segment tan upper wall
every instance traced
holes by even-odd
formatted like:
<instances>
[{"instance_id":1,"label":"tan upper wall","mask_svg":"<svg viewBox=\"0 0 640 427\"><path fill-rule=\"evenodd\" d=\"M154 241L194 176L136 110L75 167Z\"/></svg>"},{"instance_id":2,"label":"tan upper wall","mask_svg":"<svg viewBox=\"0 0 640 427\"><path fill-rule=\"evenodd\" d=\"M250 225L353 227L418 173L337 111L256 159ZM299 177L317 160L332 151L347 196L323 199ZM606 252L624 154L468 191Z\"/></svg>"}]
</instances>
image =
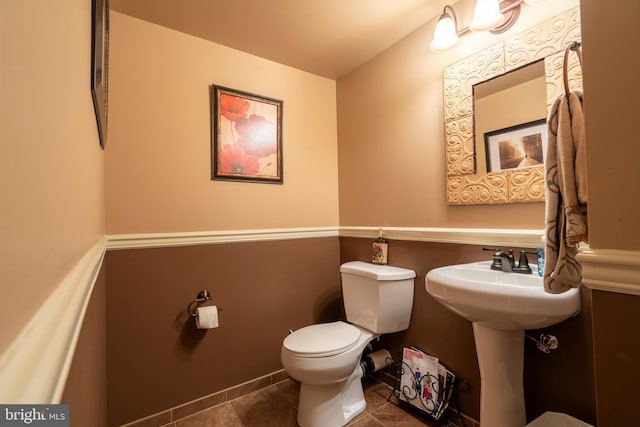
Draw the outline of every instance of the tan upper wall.
<instances>
[{"instance_id":1,"label":"tan upper wall","mask_svg":"<svg viewBox=\"0 0 640 427\"><path fill-rule=\"evenodd\" d=\"M103 153L100 149L90 89L91 21L91 2L84 0L66 0L61 2L21 1L0 1L0 165L0 193L2 197L2 212L0 216L1 258L0 279L0 354L39 307L86 251L104 235L104 210Z\"/></svg>"},{"instance_id":2,"label":"tan upper wall","mask_svg":"<svg viewBox=\"0 0 640 427\"><path fill-rule=\"evenodd\" d=\"M110 99L110 140L106 155L107 230L108 234L321 226L338 226L337 147L335 81L310 74L112 11L111 16ZM209 88L212 84L283 100L283 133L284 185L211 181L211 145Z\"/></svg>"},{"instance_id":3,"label":"tan upper wall","mask_svg":"<svg viewBox=\"0 0 640 427\"><path fill-rule=\"evenodd\" d=\"M539 6L524 6L519 20L513 28L499 36L483 32L463 35L457 46L445 53L432 53L428 48L437 19L432 20L354 72L338 81L338 118L340 201L340 225L370 225L436 227L472 227L540 229L544 228L544 203L489 206L446 206L442 76L444 67L522 31L539 22L577 5L579 0L556 0ZM469 23L473 10L473 0L463 0L454 5L461 27Z\"/></svg>"},{"instance_id":4,"label":"tan upper wall","mask_svg":"<svg viewBox=\"0 0 640 427\"><path fill-rule=\"evenodd\" d=\"M640 140L637 126L640 96L638 42L640 38L640 3L636 0L623 0L615 2L615 6L599 0L581 0L584 49L584 63L585 111L588 169L590 247L601 249L607 248L633 250L640 250L640 196L638 172L638 161L640 157Z\"/></svg>"}]
</instances>

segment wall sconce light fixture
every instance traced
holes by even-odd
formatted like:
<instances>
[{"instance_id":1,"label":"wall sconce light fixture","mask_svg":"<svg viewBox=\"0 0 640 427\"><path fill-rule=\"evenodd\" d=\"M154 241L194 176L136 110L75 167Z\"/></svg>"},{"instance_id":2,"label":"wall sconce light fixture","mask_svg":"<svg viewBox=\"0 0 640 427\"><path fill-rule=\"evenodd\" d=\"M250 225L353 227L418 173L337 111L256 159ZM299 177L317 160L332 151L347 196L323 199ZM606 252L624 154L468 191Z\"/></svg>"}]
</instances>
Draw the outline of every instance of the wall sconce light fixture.
<instances>
[{"instance_id":1,"label":"wall sconce light fixture","mask_svg":"<svg viewBox=\"0 0 640 427\"><path fill-rule=\"evenodd\" d=\"M430 44L430 49L435 52L441 52L452 48L457 42L460 35L470 31L483 31L488 30L492 33L497 34L504 32L513 26L519 17L521 5L523 3L532 5L541 3L547 0L477 0L475 6L473 18L469 26L458 30L457 18L454 10L450 5L446 5L436 25L432 42Z\"/></svg>"}]
</instances>

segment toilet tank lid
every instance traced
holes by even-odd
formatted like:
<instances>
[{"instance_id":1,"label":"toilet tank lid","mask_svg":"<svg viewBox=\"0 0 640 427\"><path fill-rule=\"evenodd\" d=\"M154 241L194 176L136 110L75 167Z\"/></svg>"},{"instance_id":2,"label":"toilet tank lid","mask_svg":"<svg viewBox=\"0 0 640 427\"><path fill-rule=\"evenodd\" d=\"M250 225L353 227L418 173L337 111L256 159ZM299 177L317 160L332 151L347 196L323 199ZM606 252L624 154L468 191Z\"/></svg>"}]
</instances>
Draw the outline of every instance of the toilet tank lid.
<instances>
[{"instance_id":1,"label":"toilet tank lid","mask_svg":"<svg viewBox=\"0 0 640 427\"><path fill-rule=\"evenodd\" d=\"M359 261L346 262L341 266L340 271L342 273L347 273L362 276L376 280L386 281L389 280L399 280L415 278L417 274L413 270L386 265L373 264Z\"/></svg>"}]
</instances>

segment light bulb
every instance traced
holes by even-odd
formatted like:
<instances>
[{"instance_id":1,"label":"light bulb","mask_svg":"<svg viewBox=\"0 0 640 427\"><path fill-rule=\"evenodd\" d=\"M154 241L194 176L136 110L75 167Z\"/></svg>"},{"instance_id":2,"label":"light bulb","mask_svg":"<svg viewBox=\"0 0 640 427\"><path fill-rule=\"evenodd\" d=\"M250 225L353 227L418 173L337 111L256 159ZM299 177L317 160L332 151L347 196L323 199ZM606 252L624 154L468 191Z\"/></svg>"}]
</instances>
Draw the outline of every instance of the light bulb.
<instances>
[{"instance_id":1,"label":"light bulb","mask_svg":"<svg viewBox=\"0 0 640 427\"><path fill-rule=\"evenodd\" d=\"M430 49L433 51L438 52L446 50L454 46L457 42L459 38L457 34L456 24L451 16L445 13L440 18L436 26L434 33L434 37L430 45Z\"/></svg>"},{"instance_id":2,"label":"light bulb","mask_svg":"<svg viewBox=\"0 0 640 427\"><path fill-rule=\"evenodd\" d=\"M504 15L500 12L499 0L477 0L474 12L474 16L472 21L469 25L469 29L473 31L480 31L492 29L502 24L505 19Z\"/></svg>"}]
</instances>

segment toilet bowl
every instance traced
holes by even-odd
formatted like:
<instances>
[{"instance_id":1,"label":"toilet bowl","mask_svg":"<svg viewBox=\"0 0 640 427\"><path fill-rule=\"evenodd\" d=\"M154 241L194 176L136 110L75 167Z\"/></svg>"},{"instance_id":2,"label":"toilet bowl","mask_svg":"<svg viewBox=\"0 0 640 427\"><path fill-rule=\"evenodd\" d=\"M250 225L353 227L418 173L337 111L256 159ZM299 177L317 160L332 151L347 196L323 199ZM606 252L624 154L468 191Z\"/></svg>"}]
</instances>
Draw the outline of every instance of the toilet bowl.
<instances>
[{"instance_id":1,"label":"toilet bowl","mask_svg":"<svg viewBox=\"0 0 640 427\"><path fill-rule=\"evenodd\" d=\"M281 358L285 371L293 378L300 382L300 395L298 409L298 423L305 427L313 427L342 426L364 410L366 405L360 381L364 374L360 364L361 356L368 343L377 336L367 330L339 321L330 323L307 326L288 336L283 343Z\"/></svg>"},{"instance_id":2,"label":"toilet bowl","mask_svg":"<svg viewBox=\"0 0 640 427\"><path fill-rule=\"evenodd\" d=\"M361 379L365 373L360 361L367 344L382 334L407 329L412 307L415 272L397 267L370 264L356 261L341 265L342 288L347 322L338 321L307 326L293 332L284 339L281 351L282 365L289 376L300 382L300 390L297 419L300 427L338 427L346 424L366 408Z\"/></svg>"}]
</instances>

